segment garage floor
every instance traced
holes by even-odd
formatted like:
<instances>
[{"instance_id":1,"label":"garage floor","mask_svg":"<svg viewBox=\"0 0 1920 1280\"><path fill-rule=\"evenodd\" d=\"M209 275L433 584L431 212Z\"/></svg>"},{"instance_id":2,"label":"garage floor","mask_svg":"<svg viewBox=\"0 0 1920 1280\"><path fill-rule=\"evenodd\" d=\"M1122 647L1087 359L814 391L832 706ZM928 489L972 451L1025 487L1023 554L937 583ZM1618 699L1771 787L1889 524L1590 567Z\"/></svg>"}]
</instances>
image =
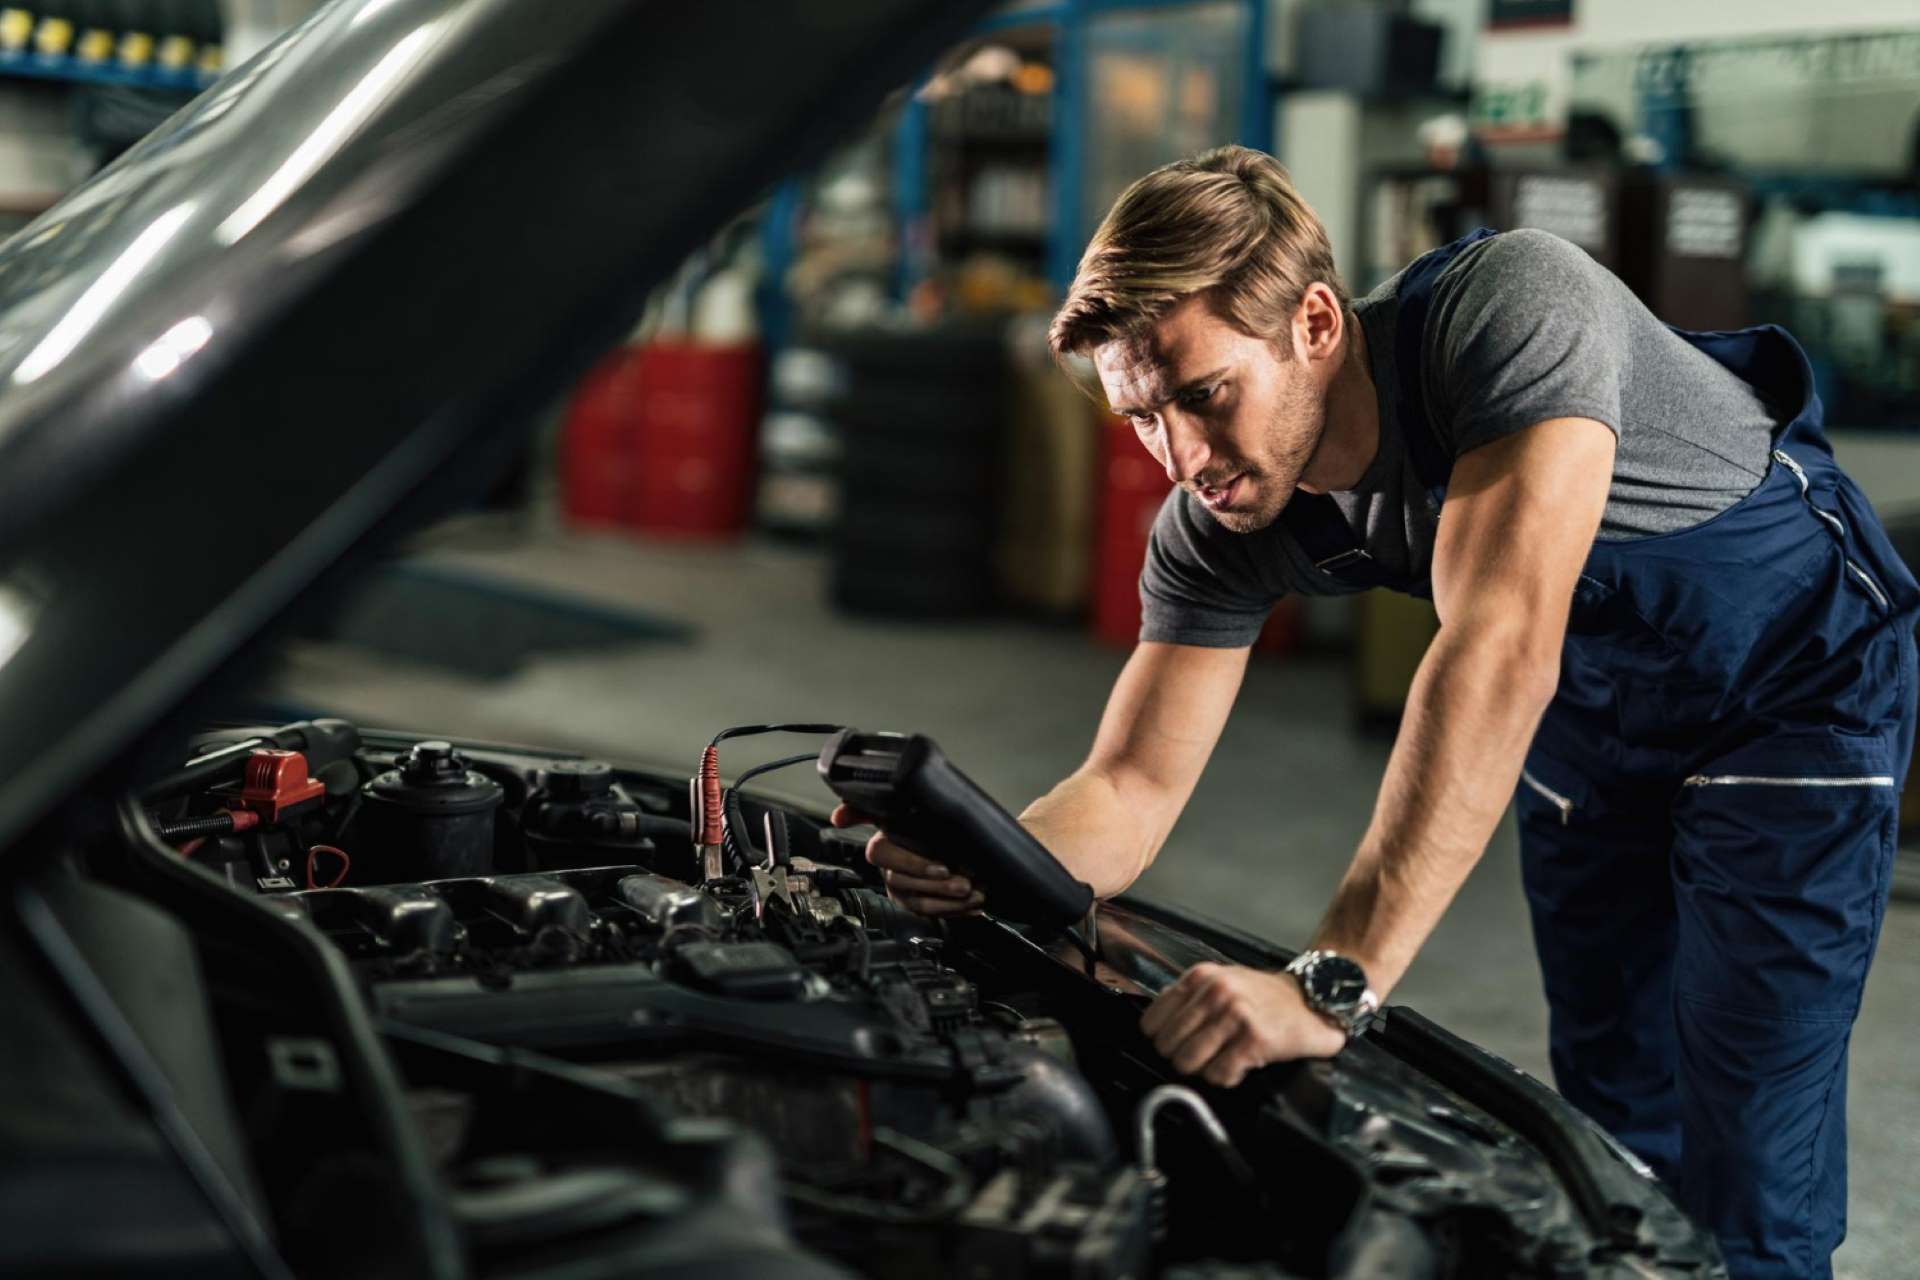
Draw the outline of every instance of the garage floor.
<instances>
[{"instance_id":1,"label":"garage floor","mask_svg":"<svg viewBox=\"0 0 1920 1280\"><path fill-rule=\"evenodd\" d=\"M1077 630L1006 621L924 626L849 621L828 611L819 556L770 544L725 550L635 545L619 538L570 536L480 519L440 530L416 552L428 564L567 591L601 604L632 607L693 628L692 638L535 659L507 679L479 680L385 659L343 644L295 645L279 678L278 698L376 725L572 748L618 760L691 766L712 731L727 724L809 719L929 732L988 790L1016 810L1081 762L1123 653L1095 646ZM1336 661L1257 660L1213 762L1166 850L1138 888L1287 943L1310 933L1369 818L1387 747L1351 732L1345 669ZM1920 904L1893 904L1853 1044L1850 1103L1851 1233L1836 1270L1852 1280L1910 1277L1920 1250L1920 1061L1912 1011L1920 1007ZM1545 1080L1545 1016L1508 821L1395 997ZM794 770L779 789L820 802L826 793ZM732 770L777 751L732 757Z\"/></svg>"}]
</instances>

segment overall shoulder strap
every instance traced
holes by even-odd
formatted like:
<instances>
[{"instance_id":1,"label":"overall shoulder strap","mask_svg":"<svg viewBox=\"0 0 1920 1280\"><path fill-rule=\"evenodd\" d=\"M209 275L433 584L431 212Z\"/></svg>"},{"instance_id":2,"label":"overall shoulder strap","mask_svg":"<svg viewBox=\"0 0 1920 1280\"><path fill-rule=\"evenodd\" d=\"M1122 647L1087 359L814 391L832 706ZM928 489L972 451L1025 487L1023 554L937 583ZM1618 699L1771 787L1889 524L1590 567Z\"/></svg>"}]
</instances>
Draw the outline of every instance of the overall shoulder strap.
<instances>
[{"instance_id":1,"label":"overall shoulder strap","mask_svg":"<svg viewBox=\"0 0 1920 1280\"><path fill-rule=\"evenodd\" d=\"M1453 459L1433 434L1424 396L1423 355L1427 322L1431 308L1433 287L1440 274L1464 249L1496 234L1492 229L1480 228L1471 234L1420 257L1404 273L1397 294L1398 306L1395 329L1395 383L1396 415L1415 473L1430 492L1443 493L1450 475Z\"/></svg>"},{"instance_id":2,"label":"overall shoulder strap","mask_svg":"<svg viewBox=\"0 0 1920 1280\"><path fill-rule=\"evenodd\" d=\"M1496 233L1483 227L1468 236L1423 255L1404 271L1396 294L1395 353L1395 410L1411 463L1422 484L1437 496L1444 492L1453 461L1433 435L1428 423L1422 389L1421 352L1434 281L1461 250ZM1391 585L1388 575L1370 557L1330 496L1297 492L1281 515L1286 528L1317 568L1356 588Z\"/></svg>"}]
</instances>

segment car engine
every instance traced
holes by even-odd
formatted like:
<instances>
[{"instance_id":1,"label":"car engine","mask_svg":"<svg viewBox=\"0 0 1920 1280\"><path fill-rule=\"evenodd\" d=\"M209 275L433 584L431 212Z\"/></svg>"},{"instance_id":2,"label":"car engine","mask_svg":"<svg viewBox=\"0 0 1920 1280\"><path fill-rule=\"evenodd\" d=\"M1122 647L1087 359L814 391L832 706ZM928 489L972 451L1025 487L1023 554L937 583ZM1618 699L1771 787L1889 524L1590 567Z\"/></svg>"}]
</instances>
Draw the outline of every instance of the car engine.
<instances>
[{"instance_id":1,"label":"car engine","mask_svg":"<svg viewBox=\"0 0 1920 1280\"><path fill-rule=\"evenodd\" d=\"M230 897L324 942L397 1070L404 1114L477 1272L506 1274L612 1237L714 1261L714 1250L796 1242L824 1269L734 1265L741 1274L990 1277L1637 1275L1690 1238L1682 1226L1599 1236L1546 1157L1505 1123L1362 1039L1338 1061L1267 1069L1233 1092L1188 1089L1136 1031L1150 997L1192 962L1230 958L1149 912L1104 903L1099 931L1039 931L981 915L937 924L894 905L864 857L865 834L718 782L716 749L708 748L690 785L669 775L522 748L441 741L316 719L278 727L223 728L194 739L186 765L145 788L126 812L148 846L225 883ZM327 1094L351 1083L335 1042L294 1027L284 1006L255 995L228 1001L222 1038L266 1044L264 1065L227 1064L267 1200L308 1209L274 1216L312 1275L373 1273L329 1221L376 1209L383 1177L332 1149ZM278 988L236 942L227 961L257 987ZM721 740L796 726L750 726L716 735Z\"/></svg>"}]
</instances>

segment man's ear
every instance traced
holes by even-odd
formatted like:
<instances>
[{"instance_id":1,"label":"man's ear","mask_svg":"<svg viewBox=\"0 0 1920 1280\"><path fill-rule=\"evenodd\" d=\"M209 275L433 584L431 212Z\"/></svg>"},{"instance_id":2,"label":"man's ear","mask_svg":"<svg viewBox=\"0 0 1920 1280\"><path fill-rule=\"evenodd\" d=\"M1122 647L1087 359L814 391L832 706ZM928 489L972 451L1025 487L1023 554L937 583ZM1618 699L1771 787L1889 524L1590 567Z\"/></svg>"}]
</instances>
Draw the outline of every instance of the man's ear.
<instances>
[{"instance_id":1,"label":"man's ear","mask_svg":"<svg viewBox=\"0 0 1920 1280\"><path fill-rule=\"evenodd\" d=\"M1344 314L1338 298L1332 289L1319 281L1308 286L1296 311L1292 328L1296 354L1307 359L1330 358L1337 352L1344 329Z\"/></svg>"}]
</instances>

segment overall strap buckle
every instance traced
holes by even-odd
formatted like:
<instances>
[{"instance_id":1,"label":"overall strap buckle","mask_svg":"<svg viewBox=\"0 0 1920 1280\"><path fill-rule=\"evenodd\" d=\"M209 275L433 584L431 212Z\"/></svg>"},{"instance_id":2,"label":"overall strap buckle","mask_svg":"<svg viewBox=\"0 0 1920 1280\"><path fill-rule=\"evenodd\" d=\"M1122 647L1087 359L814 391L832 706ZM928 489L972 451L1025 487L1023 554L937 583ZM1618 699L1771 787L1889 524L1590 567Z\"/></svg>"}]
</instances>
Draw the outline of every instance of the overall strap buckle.
<instances>
[{"instance_id":1,"label":"overall strap buckle","mask_svg":"<svg viewBox=\"0 0 1920 1280\"><path fill-rule=\"evenodd\" d=\"M1315 569L1330 572L1348 564L1363 560L1372 560L1370 554L1362 548L1352 548L1315 562Z\"/></svg>"}]
</instances>

